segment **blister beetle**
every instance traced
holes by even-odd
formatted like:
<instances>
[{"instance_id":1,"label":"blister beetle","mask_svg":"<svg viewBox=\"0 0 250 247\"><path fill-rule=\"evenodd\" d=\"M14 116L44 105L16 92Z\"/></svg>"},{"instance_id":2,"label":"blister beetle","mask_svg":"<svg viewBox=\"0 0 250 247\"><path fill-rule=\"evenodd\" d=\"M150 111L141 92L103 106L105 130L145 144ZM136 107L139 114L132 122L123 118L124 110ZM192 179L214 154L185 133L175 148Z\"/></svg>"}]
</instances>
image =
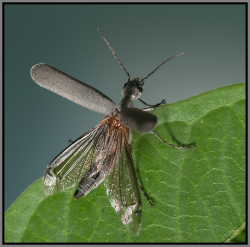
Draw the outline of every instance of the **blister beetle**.
<instances>
[{"instance_id":1,"label":"blister beetle","mask_svg":"<svg viewBox=\"0 0 250 247\"><path fill-rule=\"evenodd\" d=\"M182 54L178 54L165 61L143 79L136 78L131 81L129 74L116 55L113 49L99 29L98 30L120 65L127 74L128 80L124 85L121 93L124 96L118 106L108 97L93 87L74 78L55 68L45 64L38 64L33 66L31 70L31 77L37 84L70 100L80 105L89 109L106 115L102 121L73 142L57 156L56 156L46 168L43 179L43 185L45 194L52 195L79 184L74 196L76 198L86 195L104 181L106 192L113 208L120 216L122 222L131 233L136 236L140 234L141 223L142 203L140 194L139 185L134 166L130 144L132 138L131 129L143 133L152 133L157 137L165 144L175 147L184 149L188 149L191 147L178 147L167 143L158 135L154 131L157 121L157 117L147 111L155 109L159 106L166 103L165 100L155 105L149 105L140 99L145 80L157 70L161 66L168 61ZM139 99L147 108L142 109L134 108L134 100Z\"/></svg>"}]
</instances>

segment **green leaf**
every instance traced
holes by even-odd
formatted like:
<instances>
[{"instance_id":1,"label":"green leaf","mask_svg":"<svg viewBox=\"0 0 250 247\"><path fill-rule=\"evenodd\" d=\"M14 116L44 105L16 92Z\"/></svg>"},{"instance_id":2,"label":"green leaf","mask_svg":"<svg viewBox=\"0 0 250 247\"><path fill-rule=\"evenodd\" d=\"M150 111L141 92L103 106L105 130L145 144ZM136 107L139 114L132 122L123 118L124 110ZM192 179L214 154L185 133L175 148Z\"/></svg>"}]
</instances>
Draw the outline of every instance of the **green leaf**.
<instances>
[{"instance_id":1,"label":"green leaf","mask_svg":"<svg viewBox=\"0 0 250 247\"><path fill-rule=\"evenodd\" d=\"M140 134L133 132L132 148L134 161L138 178L150 199L156 206L152 210L150 205L142 195L143 208L141 234L137 237L132 236L126 229L120 220L119 216L110 205L103 184L84 197L74 201L73 196L76 187L61 193L51 196L44 195L41 178L24 191L5 213L5 242L151 242L246 242L245 226L246 218L245 200L246 166L245 158L246 154L245 143L246 138L245 125L245 84L236 84L203 93L189 99L160 107L153 112L158 118L158 124L155 130L166 142L177 145L183 145L196 146L196 150L182 150L165 145L152 134Z\"/></svg>"},{"instance_id":2,"label":"green leaf","mask_svg":"<svg viewBox=\"0 0 250 247\"><path fill-rule=\"evenodd\" d=\"M228 243L246 243L246 223L244 222L233 234L231 237L224 242Z\"/></svg>"}]
</instances>

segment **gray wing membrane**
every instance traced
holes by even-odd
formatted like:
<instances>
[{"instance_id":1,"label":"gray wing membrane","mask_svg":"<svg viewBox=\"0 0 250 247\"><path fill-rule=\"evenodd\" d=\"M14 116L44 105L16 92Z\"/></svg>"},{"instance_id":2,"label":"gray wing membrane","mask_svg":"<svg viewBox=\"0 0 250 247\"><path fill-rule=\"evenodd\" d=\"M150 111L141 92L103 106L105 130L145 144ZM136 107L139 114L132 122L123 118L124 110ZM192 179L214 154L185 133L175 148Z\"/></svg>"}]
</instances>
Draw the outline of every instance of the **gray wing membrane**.
<instances>
[{"instance_id":1,"label":"gray wing membrane","mask_svg":"<svg viewBox=\"0 0 250 247\"><path fill-rule=\"evenodd\" d=\"M116 155L112 157L113 163L117 163L116 164L108 175L104 182L106 190L108 196L112 206L115 210L120 216L122 222L131 233L136 236L139 235L140 230L141 226L141 215L142 205L138 182L136 175L133 161L130 147L125 137L120 133L117 137L117 142L118 150L116 150Z\"/></svg>"},{"instance_id":2,"label":"gray wing membrane","mask_svg":"<svg viewBox=\"0 0 250 247\"><path fill-rule=\"evenodd\" d=\"M63 190L70 188L74 186L81 180L83 176L87 177L91 176L101 169L101 162L107 153L104 149L107 147L108 139L108 134L109 126L108 122L100 123L93 128L87 132L59 154L47 167L44 174L43 181L43 185L45 194L50 195L61 192Z\"/></svg>"},{"instance_id":3,"label":"gray wing membrane","mask_svg":"<svg viewBox=\"0 0 250 247\"><path fill-rule=\"evenodd\" d=\"M78 80L55 68L45 64L41 63L34 65L31 69L31 76L34 81L39 85L76 103L84 107L97 112L107 115L112 115L116 107L115 103L108 97L104 94L98 90L85 83Z\"/></svg>"}]
</instances>

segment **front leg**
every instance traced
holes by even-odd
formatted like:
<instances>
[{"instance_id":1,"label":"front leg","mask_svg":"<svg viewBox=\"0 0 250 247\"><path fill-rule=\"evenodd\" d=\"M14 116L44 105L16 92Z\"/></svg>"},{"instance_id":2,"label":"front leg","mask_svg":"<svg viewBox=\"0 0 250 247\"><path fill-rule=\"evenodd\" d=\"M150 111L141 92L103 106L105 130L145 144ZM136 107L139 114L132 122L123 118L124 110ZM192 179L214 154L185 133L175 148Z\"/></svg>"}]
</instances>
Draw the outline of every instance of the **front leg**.
<instances>
[{"instance_id":1,"label":"front leg","mask_svg":"<svg viewBox=\"0 0 250 247\"><path fill-rule=\"evenodd\" d=\"M165 99L163 100L159 103L154 105L150 105L145 102L142 100L138 98L138 100L144 104L144 105L149 107L141 109L144 111L151 111L156 109L157 108L161 105L162 105L166 104L166 100Z\"/></svg>"}]
</instances>

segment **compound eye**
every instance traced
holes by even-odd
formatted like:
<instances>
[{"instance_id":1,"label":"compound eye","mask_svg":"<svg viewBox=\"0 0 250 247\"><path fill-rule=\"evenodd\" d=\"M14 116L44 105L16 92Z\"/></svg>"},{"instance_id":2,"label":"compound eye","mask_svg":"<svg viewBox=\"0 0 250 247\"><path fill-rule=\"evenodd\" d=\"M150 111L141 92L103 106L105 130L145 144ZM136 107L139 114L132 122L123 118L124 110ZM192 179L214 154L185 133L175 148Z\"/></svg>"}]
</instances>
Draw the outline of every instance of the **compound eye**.
<instances>
[{"instance_id":1,"label":"compound eye","mask_svg":"<svg viewBox=\"0 0 250 247\"><path fill-rule=\"evenodd\" d=\"M126 85L129 83L125 83L123 88L127 86Z\"/></svg>"},{"instance_id":2,"label":"compound eye","mask_svg":"<svg viewBox=\"0 0 250 247\"><path fill-rule=\"evenodd\" d=\"M137 89L141 92L143 92L143 88L142 88L141 84L137 84Z\"/></svg>"}]
</instances>

